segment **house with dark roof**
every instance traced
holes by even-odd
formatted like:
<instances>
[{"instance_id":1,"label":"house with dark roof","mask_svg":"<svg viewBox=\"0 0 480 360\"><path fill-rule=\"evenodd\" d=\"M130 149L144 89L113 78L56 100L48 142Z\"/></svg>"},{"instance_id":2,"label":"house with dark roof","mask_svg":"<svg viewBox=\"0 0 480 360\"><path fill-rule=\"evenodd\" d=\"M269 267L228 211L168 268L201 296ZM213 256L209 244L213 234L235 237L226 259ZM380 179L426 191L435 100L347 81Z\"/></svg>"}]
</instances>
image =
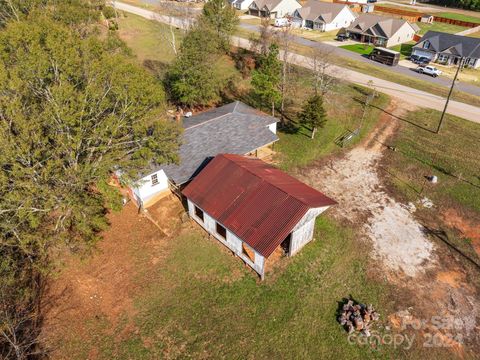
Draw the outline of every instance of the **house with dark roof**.
<instances>
[{"instance_id":1,"label":"house with dark roof","mask_svg":"<svg viewBox=\"0 0 480 360\"><path fill-rule=\"evenodd\" d=\"M277 119L248 106L241 102L238 101L183 119L183 126L182 143L179 150L179 164L153 164L141 174L136 186L130 187L130 197L140 206L149 206L164 194L169 193L169 189L180 187L187 183L214 157L220 153L247 154L261 157L278 139L276 132Z\"/></svg>"},{"instance_id":2,"label":"house with dark roof","mask_svg":"<svg viewBox=\"0 0 480 360\"><path fill-rule=\"evenodd\" d=\"M345 34L354 40L366 43L374 44L376 46L389 47L404 43L413 40L415 33L419 31L417 24L412 24L403 19L393 18L371 14L361 14L351 25L340 30L339 34Z\"/></svg>"},{"instance_id":3,"label":"house with dark roof","mask_svg":"<svg viewBox=\"0 0 480 360\"><path fill-rule=\"evenodd\" d=\"M318 0L309 0L303 7L296 10L293 14L293 18L292 22L293 26L316 30L323 31L330 31L350 26L350 25L356 18L355 14L350 9L348 5L341 4L322 2Z\"/></svg>"},{"instance_id":4,"label":"house with dark roof","mask_svg":"<svg viewBox=\"0 0 480 360\"><path fill-rule=\"evenodd\" d=\"M280 18L285 17L292 14L296 9L301 8L300 3L296 0L253 0L249 6L248 11L250 15L267 18Z\"/></svg>"},{"instance_id":5,"label":"house with dark roof","mask_svg":"<svg viewBox=\"0 0 480 360\"><path fill-rule=\"evenodd\" d=\"M315 218L337 202L318 191L259 159L233 154L218 154L181 192L187 198L189 215L208 232L258 273L263 278L270 259L274 253L292 256L313 239Z\"/></svg>"},{"instance_id":6,"label":"house with dark roof","mask_svg":"<svg viewBox=\"0 0 480 360\"><path fill-rule=\"evenodd\" d=\"M464 64L469 67L476 68L480 67L480 38L476 38L434 31L428 31L412 49L412 55L416 55L426 57L432 61L447 65L457 65L461 58L464 58Z\"/></svg>"}]
</instances>

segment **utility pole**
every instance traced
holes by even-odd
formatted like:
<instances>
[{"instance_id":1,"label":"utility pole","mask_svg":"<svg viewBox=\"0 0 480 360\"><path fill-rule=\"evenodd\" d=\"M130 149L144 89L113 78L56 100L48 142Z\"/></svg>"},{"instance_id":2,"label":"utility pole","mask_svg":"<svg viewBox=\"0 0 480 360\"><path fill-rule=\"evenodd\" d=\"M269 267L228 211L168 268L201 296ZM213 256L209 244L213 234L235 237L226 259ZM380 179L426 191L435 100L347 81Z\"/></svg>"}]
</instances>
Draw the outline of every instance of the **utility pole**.
<instances>
[{"instance_id":1,"label":"utility pole","mask_svg":"<svg viewBox=\"0 0 480 360\"><path fill-rule=\"evenodd\" d=\"M461 57L459 63L458 67L456 71L455 75L450 88L446 101L445 106L441 115L441 116L436 132L438 134L441 128L450 99L452 93L460 70L462 68L465 57Z\"/></svg>"}]
</instances>

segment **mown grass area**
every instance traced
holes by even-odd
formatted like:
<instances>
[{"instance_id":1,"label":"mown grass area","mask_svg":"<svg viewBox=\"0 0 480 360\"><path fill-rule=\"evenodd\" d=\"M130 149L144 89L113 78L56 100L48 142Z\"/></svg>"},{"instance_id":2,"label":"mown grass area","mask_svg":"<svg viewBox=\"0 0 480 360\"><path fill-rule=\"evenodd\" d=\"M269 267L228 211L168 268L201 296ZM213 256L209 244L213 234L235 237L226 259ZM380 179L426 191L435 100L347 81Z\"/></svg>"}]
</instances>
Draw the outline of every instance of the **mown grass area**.
<instances>
[{"instance_id":1,"label":"mown grass area","mask_svg":"<svg viewBox=\"0 0 480 360\"><path fill-rule=\"evenodd\" d=\"M462 31L468 29L465 27L451 24L438 22L435 22L431 24L424 23L418 22L420 23L416 23L419 27L420 29L419 34L422 35L426 33L428 31L436 31L454 34Z\"/></svg>"},{"instance_id":2,"label":"mown grass area","mask_svg":"<svg viewBox=\"0 0 480 360\"><path fill-rule=\"evenodd\" d=\"M362 55L366 55L370 54L370 53L374 47L373 45L358 43L355 44L345 45L339 47Z\"/></svg>"},{"instance_id":3,"label":"mown grass area","mask_svg":"<svg viewBox=\"0 0 480 360\"><path fill-rule=\"evenodd\" d=\"M391 47L392 50L400 52L400 59L404 59L408 58L411 54L412 48L415 44L415 42L410 42L402 44L401 44Z\"/></svg>"},{"instance_id":4,"label":"mown grass area","mask_svg":"<svg viewBox=\"0 0 480 360\"><path fill-rule=\"evenodd\" d=\"M479 16L475 16L458 13L444 12L440 12L442 13L436 13L433 15L437 16L452 19L463 21L470 22L478 23L480 26L480 14L477 15Z\"/></svg>"},{"instance_id":5,"label":"mown grass area","mask_svg":"<svg viewBox=\"0 0 480 360\"><path fill-rule=\"evenodd\" d=\"M120 37L128 46L133 52L141 63L152 61L163 64L167 64L174 59L175 54L171 46L168 41L171 37L169 26L161 23L143 18L139 16L127 13L125 17L119 19L119 29L118 33ZM183 31L177 29L173 29L176 39L178 47L183 37Z\"/></svg>"},{"instance_id":6,"label":"mown grass area","mask_svg":"<svg viewBox=\"0 0 480 360\"><path fill-rule=\"evenodd\" d=\"M480 124L473 123L450 115L446 116L443 126L439 134L433 133L440 118L440 111L422 109L409 113L394 141L396 147L398 151L389 155L389 163L395 176L393 182L409 199L414 199L421 195L431 198L435 203L442 204L457 203L480 214L480 158L478 154L478 150L480 135ZM439 180L438 184L431 184L427 182L425 176L436 175Z\"/></svg>"},{"instance_id":7,"label":"mown grass area","mask_svg":"<svg viewBox=\"0 0 480 360\"><path fill-rule=\"evenodd\" d=\"M298 28L291 29L293 34L296 35L300 36L313 41L320 41L318 42L327 41L333 41L338 33L339 30L335 30L322 32L317 30L310 30Z\"/></svg>"}]
</instances>

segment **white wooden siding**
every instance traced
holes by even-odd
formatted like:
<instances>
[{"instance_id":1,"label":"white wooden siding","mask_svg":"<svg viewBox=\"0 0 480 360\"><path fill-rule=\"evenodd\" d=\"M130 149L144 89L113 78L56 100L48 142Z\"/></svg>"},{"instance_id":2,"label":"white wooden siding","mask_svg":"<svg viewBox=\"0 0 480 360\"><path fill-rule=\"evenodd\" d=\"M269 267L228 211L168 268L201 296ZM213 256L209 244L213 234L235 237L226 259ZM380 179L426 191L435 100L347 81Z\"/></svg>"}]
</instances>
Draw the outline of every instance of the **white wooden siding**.
<instances>
[{"instance_id":1,"label":"white wooden siding","mask_svg":"<svg viewBox=\"0 0 480 360\"><path fill-rule=\"evenodd\" d=\"M196 206L193 202L188 199L188 209L190 217L196 221L201 226L210 234L227 247L245 262L263 278L264 276L264 270L265 260L263 256L252 249L254 256L254 261L251 261L247 256L243 254L243 249L242 247L243 241L239 238L226 227L226 239L223 239L216 231L216 220L198 206L197 207L203 211L204 217L203 221L195 215L194 207Z\"/></svg>"},{"instance_id":2,"label":"white wooden siding","mask_svg":"<svg viewBox=\"0 0 480 360\"><path fill-rule=\"evenodd\" d=\"M313 239L313 237L315 222L316 217L329 208L327 207L316 208L310 209L293 229L291 239L290 250L289 255L292 256L296 254L300 249Z\"/></svg>"},{"instance_id":3,"label":"white wooden siding","mask_svg":"<svg viewBox=\"0 0 480 360\"><path fill-rule=\"evenodd\" d=\"M169 188L168 183L168 179L163 169L142 178L138 183L137 187L132 187L131 189L139 201L145 202L155 195L161 192L165 191ZM151 178L156 173L158 180L158 184L154 185L152 183Z\"/></svg>"}]
</instances>

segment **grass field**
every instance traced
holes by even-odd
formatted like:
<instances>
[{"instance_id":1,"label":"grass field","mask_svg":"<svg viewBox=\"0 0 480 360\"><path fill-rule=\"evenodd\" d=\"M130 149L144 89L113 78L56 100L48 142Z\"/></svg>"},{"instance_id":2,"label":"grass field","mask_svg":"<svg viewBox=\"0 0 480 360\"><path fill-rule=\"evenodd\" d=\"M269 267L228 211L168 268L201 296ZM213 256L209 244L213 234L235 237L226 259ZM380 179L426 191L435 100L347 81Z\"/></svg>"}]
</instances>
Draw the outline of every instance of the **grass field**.
<instances>
[{"instance_id":1,"label":"grass field","mask_svg":"<svg viewBox=\"0 0 480 360\"><path fill-rule=\"evenodd\" d=\"M423 194L431 198L435 202L448 204L454 202L480 213L480 179L478 171L480 167L480 158L478 154L478 140L480 136L480 125L448 115L439 134L433 134L440 117L440 113L433 110L419 110L408 114L406 120L411 123L404 122L393 144L400 150L392 155L393 168L399 179L395 184L409 197L416 197L423 190ZM437 175L440 183L431 186L424 178L428 175Z\"/></svg>"},{"instance_id":2,"label":"grass field","mask_svg":"<svg viewBox=\"0 0 480 360\"><path fill-rule=\"evenodd\" d=\"M343 45L339 47L353 52L354 52L358 53L362 55L366 55L370 54L370 53L375 46L371 45L358 43L359 44Z\"/></svg>"},{"instance_id":3,"label":"grass field","mask_svg":"<svg viewBox=\"0 0 480 360\"><path fill-rule=\"evenodd\" d=\"M435 22L431 24L423 23L415 23L419 26L420 30L419 34L422 35L426 33L428 31L436 31L454 34L462 31L468 29L465 27L451 24L436 22Z\"/></svg>"},{"instance_id":4,"label":"grass field","mask_svg":"<svg viewBox=\"0 0 480 360\"><path fill-rule=\"evenodd\" d=\"M293 34L300 36L313 41L320 41L318 42L327 41L333 41L336 37L338 30L329 31L323 32L314 30L310 30L294 28L292 31Z\"/></svg>"},{"instance_id":5,"label":"grass field","mask_svg":"<svg viewBox=\"0 0 480 360\"><path fill-rule=\"evenodd\" d=\"M439 13L435 13L435 16L458 20L462 21L478 23L480 26L480 13L478 16L474 16L457 13L446 12L443 12Z\"/></svg>"},{"instance_id":6,"label":"grass field","mask_svg":"<svg viewBox=\"0 0 480 360\"><path fill-rule=\"evenodd\" d=\"M132 14L127 14L127 16L119 19L119 35L127 44L132 50L141 63L147 60L155 61L164 64L171 62L175 56L173 49L167 41L170 39L170 30L167 25L157 22L148 20ZM179 46L183 36L182 30L174 29L174 33L176 37Z\"/></svg>"},{"instance_id":7,"label":"grass field","mask_svg":"<svg viewBox=\"0 0 480 360\"><path fill-rule=\"evenodd\" d=\"M363 112L363 102L368 91L362 87L341 83L336 85L326 97L325 106L329 116L324 128L319 129L314 139L310 139L311 131L295 122L295 116L306 97L305 89L311 88L307 71L303 69L298 69L292 78L296 79L292 91L295 95L291 97L291 120L291 127L287 130L280 130L279 134L280 140L276 147L280 152L280 167L287 170L297 167L306 166L320 157L342 151L342 149L334 143L335 139L347 130L353 131L361 126L360 134L346 148L356 145L369 132L379 119L381 111L374 107L367 109L363 125L360 120ZM385 108L389 100L386 95L381 95L372 102L376 107Z\"/></svg>"}]
</instances>

